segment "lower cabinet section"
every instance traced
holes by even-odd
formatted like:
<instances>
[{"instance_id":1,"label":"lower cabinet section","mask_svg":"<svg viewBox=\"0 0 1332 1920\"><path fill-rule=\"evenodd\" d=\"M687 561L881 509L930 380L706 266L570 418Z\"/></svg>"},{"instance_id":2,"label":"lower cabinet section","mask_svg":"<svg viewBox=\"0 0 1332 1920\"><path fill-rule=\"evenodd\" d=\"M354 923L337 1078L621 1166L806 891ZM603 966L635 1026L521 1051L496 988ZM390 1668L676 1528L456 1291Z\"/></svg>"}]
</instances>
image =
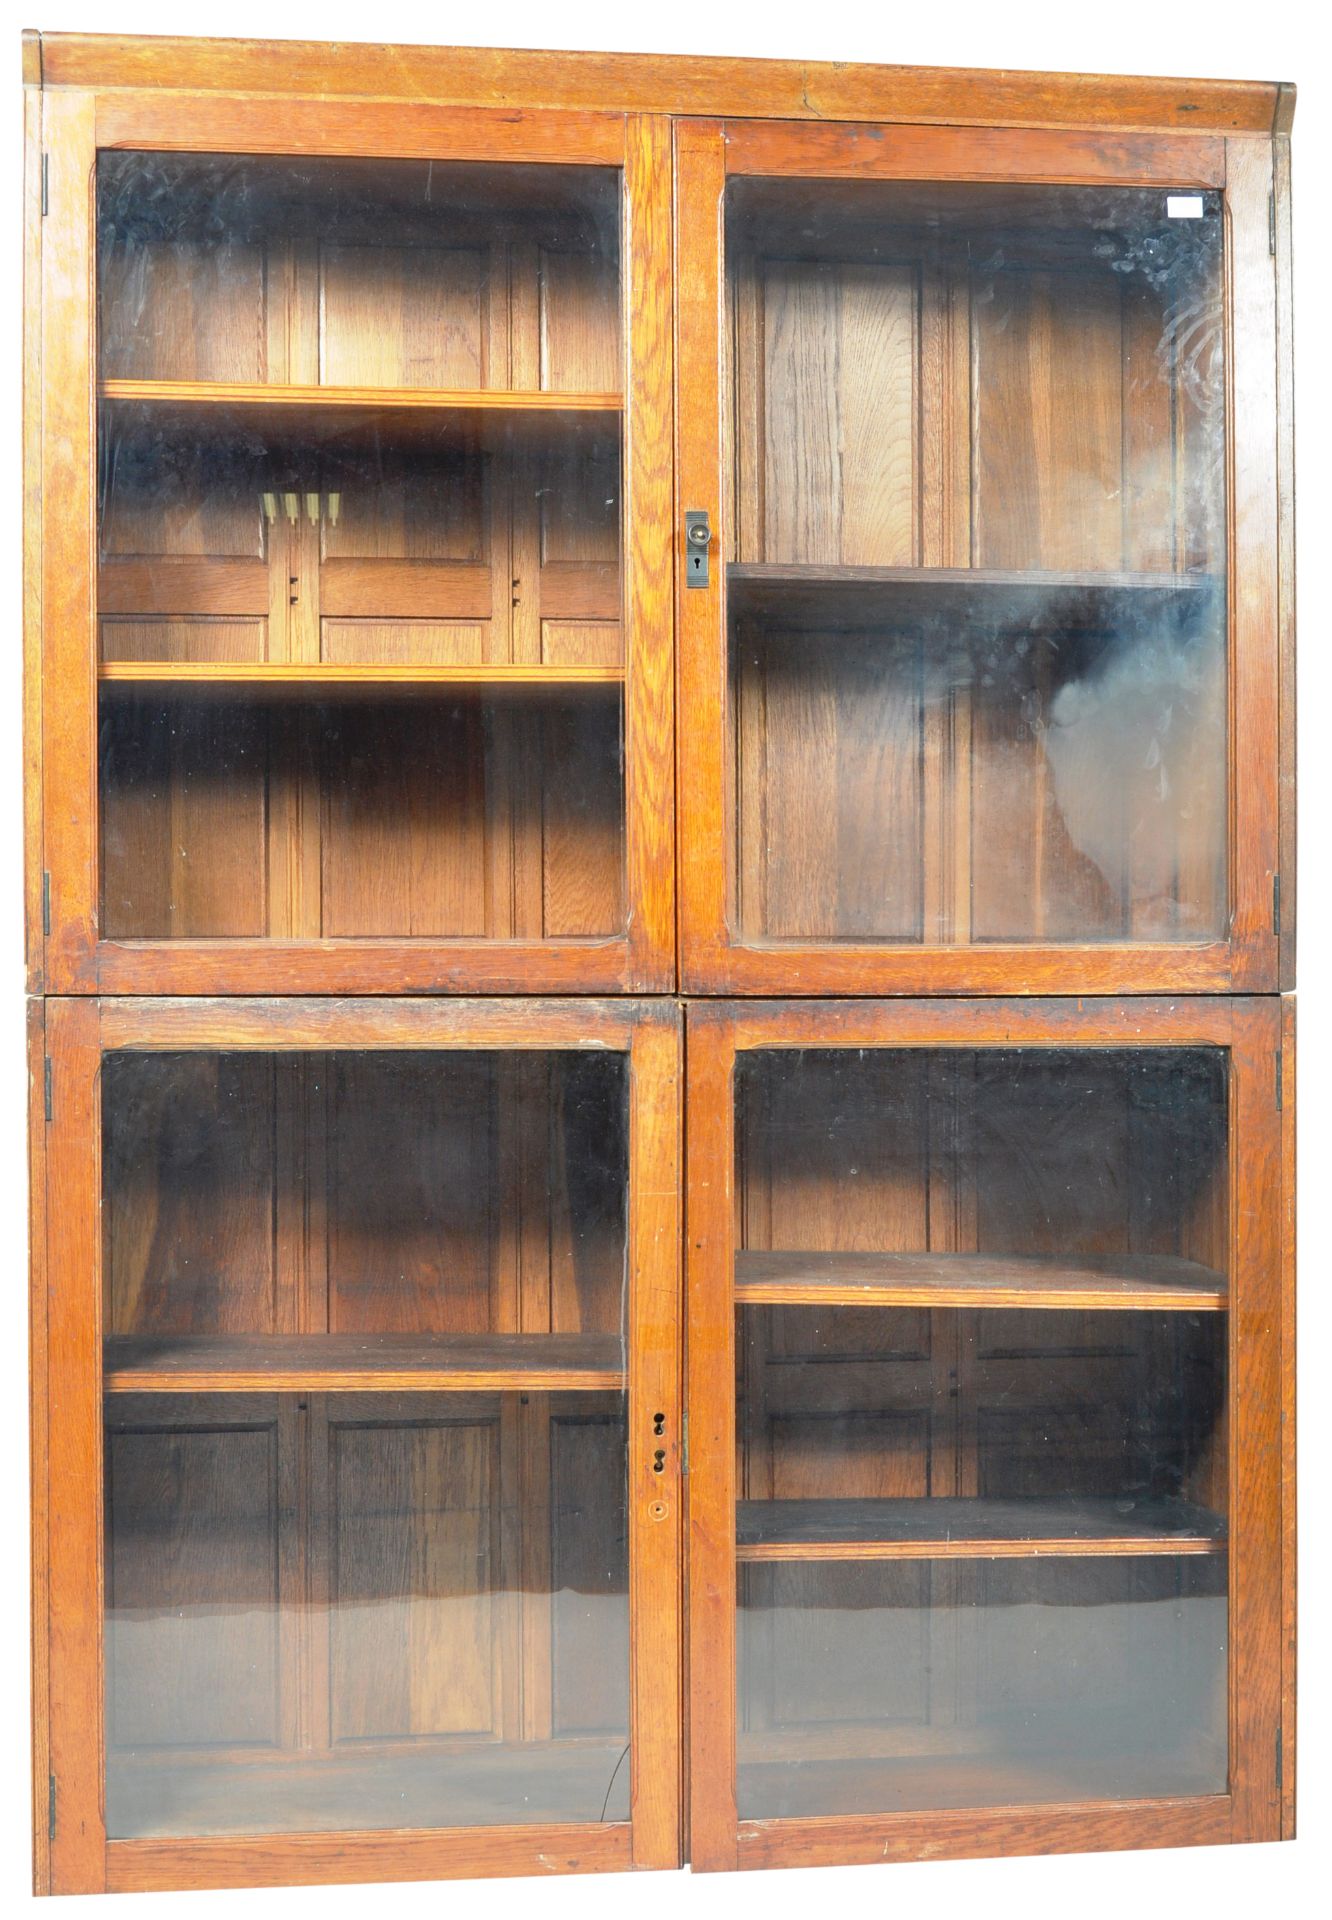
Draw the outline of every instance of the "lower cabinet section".
<instances>
[{"instance_id":1,"label":"lower cabinet section","mask_svg":"<svg viewBox=\"0 0 1332 1920\"><path fill-rule=\"evenodd\" d=\"M1282 1461L1289 1344L1279 1001L777 1002L90 1000L48 1003L40 1071L39 1400L39 1766L48 1772L51 1882L57 1892L677 1866L730 1867L1275 1838L1282 1830L1282 1737L1290 1715L1290 1487Z\"/></svg>"},{"instance_id":2,"label":"lower cabinet section","mask_svg":"<svg viewBox=\"0 0 1332 1920\"><path fill-rule=\"evenodd\" d=\"M50 1010L52 1255L49 1271L51 1556L53 1881L61 1889L672 1864L679 1862L681 1498L679 1247L680 1015L672 1003L388 1001L60 1002Z\"/></svg>"},{"instance_id":3,"label":"lower cabinet section","mask_svg":"<svg viewBox=\"0 0 1332 1920\"><path fill-rule=\"evenodd\" d=\"M691 1859L700 1868L1278 1837L1282 1587L1280 1244L1278 1003L1065 1002L715 1003L690 1008L689 1161Z\"/></svg>"}]
</instances>

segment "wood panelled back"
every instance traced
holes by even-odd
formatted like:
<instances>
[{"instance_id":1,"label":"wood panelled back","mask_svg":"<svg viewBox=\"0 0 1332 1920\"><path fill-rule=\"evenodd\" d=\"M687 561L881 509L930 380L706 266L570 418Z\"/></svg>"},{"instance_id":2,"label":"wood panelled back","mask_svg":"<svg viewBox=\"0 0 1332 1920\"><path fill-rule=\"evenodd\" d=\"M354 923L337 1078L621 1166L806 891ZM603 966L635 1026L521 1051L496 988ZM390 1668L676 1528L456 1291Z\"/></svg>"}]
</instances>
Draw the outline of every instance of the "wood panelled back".
<instances>
[{"instance_id":1,"label":"wood panelled back","mask_svg":"<svg viewBox=\"0 0 1332 1920\"><path fill-rule=\"evenodd\" d=\"M832 181L739 182L728 192L738 560L747 561L1145 572L1216 568L1223 552L1217 489L1220 313L1216 263L1204 245L1168 247L1133 235L1147 216L1144 196L1122 186L1099 192L993 186L965 190ZM1038 202L1050 215L1043 231L1032 217Z\"/></svg>"},{"instance_id":2,"label":"wood panelled back","mask_svg":"<svg viewBox=\"0 0 1332 1920\"><path fill-rule=\"evenodd\" d=\"M107 1332L112 1335L307 1333L619 1332L622 1321L625 1252L623 1071L616 1056L357 1053L300 1055L129 1053L109 1056L105 1072Z\"/></svg>"},{"instance_id":3,"label":"wood panelled back","mask_svg":"<svg viewBox=\"0 0 1332 1920\"><path fill-rule=\"evenodd\" d=\"M1226 732L1220 250L1217 218L1153 228L1162 200L1136 191L733 179L727 194L733 527L727 547L742 569L730 580L734 811L732 938L753 942L1191 942L1225 932ZM841 568L941 568L909 605ZM744 567L781 570L756 602ZM1011 598L1024 580L1040 597Z\"/></svg>"},{"instance_id":4,"label":"wood panelled back","mask_svg":"<svg viewBox=\"0 0 1332 1920\"><path fill-rule=\"evenodd\" d=\"M113 1836L369 1822L389 1815L353 1771L342 1788L291 1766L381 1749L409 1820L432 1772L398 1743L624 1742L629 1732L625 1403L617 1394L114 1395L107 1402L109 1818ZM260 1350L264 1334L622 1333L626 1302L626 1068L619 1054L343 1053L324 1054L117 1054L104 1069L108 1334L239 1333ZM593 1820L606 1794L590 1750L562 1785L537 1752L526 1775L531 1820L561 1817L561 1793ZM437 1778L436 1824L494 1817L501 1777L460 1792L456 1771ZM249 1764L267 1755L282 1768L264 1790ZM165 1645L154 1622L174 1622Z\"/></svg>"},{"instance_id":5,"label":"wood panelled back","mask_svg":"<svg viewBox=\"0 0 1332 1920\"><path fill-rule=\"evenodd\" d=\"M738 1092L737 1244L742 1250L1173 1254L1224 1272L1228 1226L1225 1102L1219 1060L1205 1055L871 1054L857 1058L817 1052L744 1061ZM743 1498L762 1499L1109 1494L1174 1470L1192 1498L1225 1505L1224 1362L1219 1319L1071 1311L981 1312L747 1306L741 1316L740 1379L744 1413L736 1428ZM1186 1372L1202 1390L1198 1430L1178 1431L1183 1402L1162 1383Z\"/></svg>"},{"instance_id":6,"label":"wood panelled back","mask_svg":"<svg viewBox=\"0 0 1332 1920\"><path fill-rule=\"evenodd\" d=\"M422 1823L418 1799L434 1775L438 1800L430 1824L476 1824L487 1802L483 1773L474 1796L438 1764L482 1745L625 1738L628 1728L623 1408L613 1397L371 1395L118 1397L108 1408L108 1824L112 1836L383 1823L396 1790L406 1825ZM530 1768L531 1819L560 1818L556 1788L538 1747ZM385 1781L377 1799L364 1774L365 1753L375 1752ZM327 1764L348 1761L343 1800ZM575 1753L567 1793L579 1792Z\"/></svg>"},{"instance_id":7,"label":"wood panelled back","mask_svg":"<svg viewBox=\"0 0 1332 1920\"><path fill-rule=\"evenodd\" d=\"M625 914L624 790L621 708L613 686L554 700L417 697L322 707L118 691L104 699L101 738L103 933L109 938L247 937L289 939L370 936L518 939L609 937L622 928Z\"/></svg>"},{"instance_id":8,"label":"wood panelled back","mask_svg":"<svg viewBox=\"0 0 1332 1920\"><path fill-rule=\"evenodd\" d=\"M432 161L306 161L296 168L267 161L126 153L107 157L99 172L101 376L119 378L371 386L619 392L623 385L619 323L617 183L604 169L569 172Z\"/></svg>"}]
</instances>

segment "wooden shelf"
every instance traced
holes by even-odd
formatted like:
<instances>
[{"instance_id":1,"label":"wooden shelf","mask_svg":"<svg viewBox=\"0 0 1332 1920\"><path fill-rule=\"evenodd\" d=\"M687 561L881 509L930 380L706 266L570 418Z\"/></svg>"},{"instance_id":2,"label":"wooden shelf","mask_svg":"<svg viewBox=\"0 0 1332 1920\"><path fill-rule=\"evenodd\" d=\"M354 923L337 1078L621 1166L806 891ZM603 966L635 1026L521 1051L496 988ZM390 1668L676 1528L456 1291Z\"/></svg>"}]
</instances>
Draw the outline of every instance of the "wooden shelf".
<instances>
[{"instance_id":1,"label":"wooden shelf","mask_svg":"<svg viewBox=\"0 0 1332 1920\"><path fill-rule=\"evenodd\" d=\"M1075 629L1099 624L1131 603L1138 618L1147 612L1188 619L1205 614L1220 604L1221 581L1216 576L1193 573L1055 572L732 563L726 570L731 611L796 628L844 621L853 625L879 620L946 620L951 624L964 617L977 623Z\"/></svg>"},{"instance_id":2,"label":"wooden shelf","mask_svg":"<svg viewBox=\"0 0 1332 1920\"><path fill-rule=\"evenodd\" d=\"M302 385L112 379L100 383L99 397L112 404L149 406L179 413L203 414L214 408L272 418L306 414L403 412L479 415L485 414L618 413L624 408L621 394L609 393Z\"/></svg>"},{"instance_id":3,"label":"wooden shelf","mask_svg":"<svg viewBox=\"0 0 1332 1920\"><path fill-rule=\"evenodd\" d=\"M371 691L475 690L482 693L598 690L623 686L625 674L622 666L482 665L454 666L343 665L318 663L121 661L101 664L98 670L99 683L110 688L141 687L186 688L197 694L246 690L283 695Z\"/></svg>"},{"instance_id":4,"label":"wooden shelf","mask_svg":"<svg viewBox=\"0 0 1332 1920\"><path fill-rule=\"evenodd\" d=\"M164 1338L115 1337L104 1342L104 1387L109 1393L446 1391L450 1392L547 1391L601 1391L622 1389L626 1379L621 1338L613 1334L467 1334L432 1336L303 1335L187 1336Z\"/></svg>"},{"instance_id":5,"label":"wooden shelf","mask_svg":"<svg viewBox=\"0 0 1332 1920\"><path fill-rule=\"evenodd\" d=\"M1167 1499L921 1499L745 1501L737 1508L737 1557L741 1562L1126 1556L1218 1554L1226 1550L1222 1517L1183 1501Z\"/></svg>"},{"instance_id":6,"label":"wooden shelf","mask_svg":"<svg viewBox=\"0 0 1332 1920\"><path fill-rule=\"evenodd\" d=\"M1226 1277L1200 1263L1167 1255L1028 1256L963 1253L767 1252L737 1252L735 1263L735 1299L742 1304L793 1305L1173 1311L1221 1311L1227 1304Z\"/></svg>"}]
</instances>

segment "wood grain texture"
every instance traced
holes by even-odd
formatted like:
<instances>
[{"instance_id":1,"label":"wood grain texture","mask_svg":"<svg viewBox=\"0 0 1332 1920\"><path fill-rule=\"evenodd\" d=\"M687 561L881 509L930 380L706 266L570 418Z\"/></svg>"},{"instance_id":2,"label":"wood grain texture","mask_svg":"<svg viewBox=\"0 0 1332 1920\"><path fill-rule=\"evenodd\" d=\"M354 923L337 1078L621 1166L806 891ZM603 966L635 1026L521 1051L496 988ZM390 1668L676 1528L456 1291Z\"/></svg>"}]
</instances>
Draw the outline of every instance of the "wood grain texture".
<instances>
[{"instance_id":1,"label":"wood grain texture","mask_svg":"<svg viewBox=\"0 0 1332 1920\"><path fill-rule=\"evenodd\" d=\"M599 102L588 111L563 111L491 101L473 109L464 103L436 104L423 95L405 99L394 90L377 98L340 97L337 89L312 98L285 87L276 92L284 103L280 122L273 112L270 89L214 90L205 79L197 89L166 89L144 82L98 92L98 143L107 148L290 154L293 150L360 157L368 152L429 160L548 162L554 152L569 164L618 165L624 158L624 102ZM288 76L296 73L285 42L271 51Z\"/></svg>"},{"instance_id":2,"label":"wood grain texture","mask_svg":"<svg viewBox=\"0 0 1332 1920\"><path fill-rule=\"evenodd\" d=\"M49 1486L49 1366L48 1343L46 1147L45 1090L46 1007L42 999L29 999L27 1006L28 1126L28 1309L31 1582L30 1659L32 1698L33 1891L41 1895L51 1889L49 1815L50 1743L49 1657L50 1653Z\"/></svg>"},{"instance_id":3,"label":"wood grain texture","mask_svg":"<svg viewBox=\"0 0 1332 1920\"><path fill-rule=\"evenodd\" d=\"M1284 993L1295 986L1297 901L1297 825L1296 563L1293 279L1291 158L1289 137L1280 136L1273 142L1277 353L1278 612L1280 651L1280 731L1279 862L1282 884L1279 942L1279 986Z\"/></svg>"},{"instance_id":4,"label":"wood grain texture","mask_svg":"<svg viewBox=\"0 0 1332 1920\"><path fill-rule=\"evenodd\" d=\"M93 412L90 383L94 346L92 173L94 161L94 102L91 95L73 91L43 102L43 135L48 161L48 215L43 223L42 368L43 395L42 514L42 756L44 867L50 871L52 932L46 948L48 990L86 991L93 982L92 951L96 936L95 880L97 834L93 601L95 534Z\"/></svg>"},{"instance_id":5,"label":"wood grain texture","mask_svg":"<svg viewBox=\"0 0 1332 1920\"><path fill-rule=\"evenodd\" d=\"M650 1000L578 998L513 1002L458 997L405 1000L390 998L149 998L126 996L103 1002L101 1037L107 1050L222 1050L277 1047L285 1051L444 1048L524 1050L627 1048L639 1023L670 1025L676 1016L670 1004Z\"/></svg>"},{"instance_id":6,"label":"wood grain texture","mask_svg":"<svg viewBox=\"0 0 1332 1920\"><path fill-rule=\"evenodd\" d=\"M735 1316L731 1296L736 1211L734 1197L733 1040L724 1019L695 1020L691 1007L687 1035L687 1212L686 1277L690 1448L688 1680L690 1863L695 1870L714 1871L738 1866L736 1792Z\"/></svg>"},{"instance_id":7,"label":"wood grain texture","mask_svg":"<svg viewBox=\"0 0 1332 1920\"><path fill-rule=\"evenodd\" d=\"M1229 1046L1240 1019L1263 1006L1262 999L1214 996L1179 999L1154 996L1055 998L1010 998L867 1000L704 1000L689 1002L690 1031L716 1026L729 1033L738 1052L771 1047L823 1049L924 1046L963 1047L1038 1047Z\"/></svg>"},{"instance_id":8,"label":"wood grain texture","mask_svg":"<svg viewBox=\"0 0 1332 1920\"><path fill-rule=\"evenodd\" d=\"M743 1822L738 1835L739 1865L758 1867L810 1866L949 1858L1002 1857L1033 1852L1047 1854L1223 1844L1232 1837L1231 1801L1226 1795L1187 1800L1147 1800L1018 1807L984 1811L922 1813L864 1818L817 1818Z\"/></svg>"},{"instance_id":9,"label":"wood grain texture","mask_svg":"<svg viewBox=\"0 0 1332 1920\"><path fill-rule=\"evenodd\" d=\"M446 414L452 417L493 413L527 414L619 412L623 403L617 393L494 390L323 384L308 386L169 380L108 379L100 382L99 395L107 403L169 409L174 416L206 415L209 408L223 408L240 421L280 420L290 428L293 417L308 430L317 424L319 414L353 410L359 413L391 413L399 411Z\"/></svg>"},{"instance_id":10,"label":"wood grain texture","mask_svg":"<svg viewBox=\"0 0 1332 1920\"><path fill-rule=\"evenodd\" d=\"M747 1250L736 1255L735 1298L744 1304L1023 1308L1049 1310L1221 1311L1228 1301L1224 1276L1195 1261L1165 1256L1000 1256L972 1253L809 1253Z\"/></svg>"},{"instance_id":11,"label":"wood grain texture","mask_svg":"<svg viewBox=\"0 0 1332 1920\"><path fill-rule=\"evenodd\" d=\"M51 1889L56 1892L101 1891L105 1886L105 1831L102 1807L104 1732L103 1675L102 1458L100 1387L101 1254L98 1209L100 1150L97 1105L98 1003L85 998L48 1002L47 1043L52 1062L52 1102L60 1121L49 1130L46 1161L48 1472L60 1493L49 1509L49 1742L57 1811L50 1857Z\"/></svg>"},{"instance_id":12,"label":"wood grain texture","mask_svg":"<svg viewBox=\"0 0 1332 1920\"><path fill-rule=\"evenodd\" d=\"M678 222L676 236L675 328L678 391L689 403L680 405L676 455L676 525L682 528L684 511L705 510L711 519L714 586L696 591L685 587L683 541L677 542L676 626L678 735L677 753L680 986L685 993L724 991L727 983L724 942L727 882L727 642L721 561L735 554L735 535L729 523L729 496L723 482L723 368L720 344L725 338L724 216L725 158L722 127L716 121L681 120L675 133L675 195L677 208L690 208L690 219Z\"/></svg>"},{"instance_id":13,"label":"wood grain texture","mask_svg":"<svg viewBox=\"0 0 1332 1920\"><path fill-rule=\"evenodd\" d=\"M785 174L888 179L992 179L1033 181L1218 186L1225 180L1224 141L1210 138L1043 132L1032 129L1001 131L955 127L820 126L758 121L728 121L725 131L728 173L773 177Z\"/></svg>"},{"instance_id":14,"label":"wood grain texture","mask_svg":"<svg viewBox=\"0 0 1332 1920\"><path fill-rule=\"evenodd\" d=\"M566 109L604 108L609 101L629 111L683 114L756 114L794 118L907 120L1016 125L1173 127L1199 133L1220 129L1272 132L1279 102L1293 100L1293 89L1276 84L1009 72L978 75L975 71L748 59L416 47L332 46L320 43L122 37L47 33L41 37L42 76L45 86L204 89L245 94L281 92L510 107L523 98Z\"/></svg>"},{"instance_id":15,"label":"wood grain texture","mask_svg":"<svg viewBox=\"0 0 1332 1920\"><path fill-rule=\"evenodd\" d=\"M626 125L624 283L624 332L628 344L625 517L622 539L626 559L625 648L628 676L626 703L626 860L631 968L643 990L670 990L676 985L673 579L674 354L671 323L673 286L671 126L663 119L631 115Z\"/></svg>"},{"instance_id":16,"label":"wood grain texture","mask_svg":"<svg viewBox=\"0 0 1332 1920\"><path fill-rule=\"evenodd\" d=\"M104 662L97 672L101 683L114 685L188 686L197 690L243 688L287 690L294 695L314 690L322 694L342 688L411 689L435 687L474 687L482 690L598 687L622 684L624 671L618 666L392 666L250 662L133 660Z\"/></svg>"},{"instance_id":17,"label":"wood grain texture","mask_svg":"<svg viewBox=\"0 0 1332 1920\"><path fill-rule=\"evenodd\" d=\"M246 1839L114 1841L107 1846L107 1889L125 1892L509 1877L627 1870L631 1865L632 1827L627 1823L478 1828L454 1833L400 1831L286 1835Z\"/></svg>"},{"instance_id":18,"label":"wood grain texture","mask_svg":"<svg viewBox=\"0 0 1332 1920\"><path fill-rule=\"evenodd\" d=\"M1107 1557L1212 1554L1225 1552L1224 1519L1183 1502L1039 1499L1015 1500L928 1498L897 1500L750 1500L737 1507L737 1558L740 1562L977 1559L1045 1557Z\"/></svg>"},{"instance_id":19,"label":"wood grain texture","mask_svg":"<svg viewBox=\"0 0 1332 1920\"><path fill-rule=\"evenodd\" d=\"M1270 997L1240 1002L1233 1049L1232 1152L1237 1203L1233 1208L1231 1261L1235 1282L1230 1318L1230 1434L1231 1782L1236 1838L1277 1840L1281 1830L1281 1797L1277 1774L1283 1668L1283 1529L1281 1167L1282 1117L1276 1106L1276 1074L1281 1045L1281 1001Z\"/></svg>"},{"instance_id":20,"label":"wood grain texture","mask_svg":"<svg viewBox=\"0 0 1332 1920\"><path fill-rule=\"evenodd\" d=\"M1281 1286L1282 1602L1282 1681L1281 1726L1282 1747L1281 1838L1292 1839L1296 1832L1298 1737L1297 1713L1298 1517L1296 1454L1297 1416L1297 1260L1296 1002L1293 995L1282 996Z\"/></svg>"},{"instance_id":21,"label":"wood grain texture","mask_svg":"<svg viewBox=\"0 0 1332 1920\"><path fill-rule=\"evenodd\" d=\"M385 1390L418 1392L603 1391L623 1388L625 1377L620 1336L532 1333L454 1334L414 1341L394 1335L325 1334L303 1335L120 1337L107 1341L103 1368L108 1393L364 1392Z\"/></svg>"},{"instance_id":22,"label":"wood grain texture","mask_svg":"<svg viewBox=\"0 0 1332 1920\"><path fill-rule=\"evenodd\" d=\"M23 489L23 745L25 956L27 992L41 993L44 978L42 776L43 645L42 640L42 493L44 452L42 374L43 331L42 208L42 98L36 91L24 95L23 398L22 445ZM31 42L25 37L25 60Z\"/></svg>"},{"instance_id":23,"label":"wood grain texture","mask_svg":"<svg viewBox=\"0 0 1332 1920\"><path fill-rule=\"evenodd\" d=\"M683 1432L684 1321L681 1281L683 1088L683 1024L673 1007L669 1018L635 1026L630 1053L630 1277L629 1340L631 1697L633 1864L637 1867L675 1867L682 1860L682 1792L685 1764L682 1712L686 1521Z\"/></svg>"}]
</instances>

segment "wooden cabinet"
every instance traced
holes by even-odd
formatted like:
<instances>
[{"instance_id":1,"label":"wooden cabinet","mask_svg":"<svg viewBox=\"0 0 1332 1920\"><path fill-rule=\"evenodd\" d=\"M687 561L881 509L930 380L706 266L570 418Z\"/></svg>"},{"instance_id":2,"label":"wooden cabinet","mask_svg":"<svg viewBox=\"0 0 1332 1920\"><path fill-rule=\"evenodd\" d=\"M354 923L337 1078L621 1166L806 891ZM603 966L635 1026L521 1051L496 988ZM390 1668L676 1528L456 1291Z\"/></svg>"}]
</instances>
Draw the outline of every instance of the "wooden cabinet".
<instances>
[{"instance_id":1,"label":"wooden cabinet","mask_svg":"<svg viewBox=\"0 0 1332 1920\"><path fill-rule=\"evenodd\" d=\"M37 1885L58 1892L900 1858L1276 1838L1293 1831L1293 557L1287 87L729 62L31 35L26 40L28 979L31 996Z\"/></svg>"}]
</instances>

